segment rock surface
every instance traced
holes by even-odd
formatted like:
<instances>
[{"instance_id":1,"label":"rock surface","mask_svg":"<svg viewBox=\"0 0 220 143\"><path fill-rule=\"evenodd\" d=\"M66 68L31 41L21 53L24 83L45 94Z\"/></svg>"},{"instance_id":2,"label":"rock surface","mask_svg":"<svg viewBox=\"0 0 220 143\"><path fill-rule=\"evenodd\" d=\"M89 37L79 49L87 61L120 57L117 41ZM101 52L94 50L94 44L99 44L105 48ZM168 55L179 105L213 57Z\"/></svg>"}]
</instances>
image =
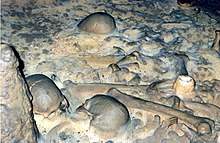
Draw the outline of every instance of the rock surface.
<instances>
[{"instance_id":1,"label":"rock surface","mask_svg":"<svg viewBox=\"0 0 220 143\"><path fill-rule=\"evenodd\" d=\"M115 142L119 143L162 142L199 142L214 143L220 141L220 77L219 40L218 35L220 20L220 0L198 0L196 5L186 9L177 4L177 0L134 0L130 1L124 0L101 1L97 0L77 0L73 1L53 0L32 0L19 3L15 0L10 4L11 0L3 0L7 2L2 8L1 20L2 28L2 41L16 45L16 49L25 63L24 70L25 76L36 74L43 74L49 77L56 75L60 80L58 86L70 103L70 111L63 114L51 114L48 119L40 115L34 115L41 134L49 142ZM111 93L121 93L121 102L128 108L131 121L131 128L120 138L103 139L90 131L90 120L84 116L75 121L75 110L87 100L98 94L109 94L110 89L118 89ZM118 29L110 34L95 34L83 31L77 26L81 20L90 14L103 11L113 16ZM173 85L180 74L188 75L194 79L194 87L186 94L184 90L177 92ZM126 99L126 95L130 95L130 99L123 103ZM210 121L209 125L204 121ZM21 4L20 8L15 6Z\"/></svg>"},{"instance_id":2,"label":"rock surface","mask_svg":"<svg viewBox=\"0 0 220 143\"><path fill-rule=\"evenodd\" d=\"M1 52L0 64L1 64L0 73L1 71L0 80L1 78L0 86L1 92L0 97L1 111L0 109L1 115L1 132L0 134L2 142L14 142L33 143L37 141L38 132L33 118L33 114L31 104L28 93L27 87L24 81L18 68L19 65L18 60L14 53L13 49L7 44L1 44L0 48Z\"/></svg>"}]
</instances>

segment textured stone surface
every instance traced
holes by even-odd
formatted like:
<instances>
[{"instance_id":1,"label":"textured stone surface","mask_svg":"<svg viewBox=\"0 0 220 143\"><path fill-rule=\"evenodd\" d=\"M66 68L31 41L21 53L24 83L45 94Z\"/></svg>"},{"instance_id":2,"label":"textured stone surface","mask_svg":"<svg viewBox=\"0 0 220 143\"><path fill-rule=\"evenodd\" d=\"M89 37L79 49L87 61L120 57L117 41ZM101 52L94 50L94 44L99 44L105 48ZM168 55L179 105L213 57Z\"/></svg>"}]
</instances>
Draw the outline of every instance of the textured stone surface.
<instances>
[{"instance_id":1,"label":"textured stone surface","mask_svg":"<svg viewBox=\"0 0 220 143\"><path fill-rule=\"evenodd\" d=\"M31 0L27 2L35 1L44 4L42 7L37 4L33 3L27 7L23 7L27 1L21 1L22 8L10 6L2 6L2 18L1 22L2 26L2 41L16 45L16 49L25 63L24 74L27 76L34 74L43 74L49 76L56 75L64 85L56 83L61 91L70 102L71 112L59 115L55 114L51 114L48 118L34 114L40 133L49 142L57 142L61 143L72 142L115 142L119 143L148 142L208 142L212 143L220 139L219 111L220 95L220 66L218 42L214 39L215 35L215 31L219 30L220 19L219 14L219 0L197 0L201 3L197 6L186 9L182 8L177 4L177 0L144 0L146 1L134 0L130 1L122 0L103 1L97 0L78 0L74 1L54 0L55 3L49 4L51 0ZM131 119L131 129L127 130L129 133L114 139L103 139L90 131L89 123L84 119L76 121L72 119L75 110L87 100L97 94L107 94L109 88L117 88L120 92L152 102L158 103L161 106L166 106L166 114L164 114L164 108L160 108L154 107L153 111L159 109L155 112L150 111L148 106L137 108L132 108L125 105L128 108ZM92 13L100 12L104 11L114 17L118 29L110 34L93 34L80 30L77 26L83 18ZM187 70L188 75L192 77L195 81L195 89L187 96L184 92L182 96L182 100L172 87L175 80L181 73L182 63L179 57L187 57L184 66ZM215 123L211 134L205 134L210 132L209 126L204 122L198 125L190 116L206 117L214 121ZM171 112L168 109L174 110L185 114L186 116L180 116ZM178 119L178 123L168 120L174 116ZM56 1L62 1L61 5L57 4ZM13 0L14 4L18 4L17 0ZM128 101L128 103L134 103L134 101ZM185 124L184 120L189 120ZM49 6L43 1L48 2ZM211 4L213 7L208 8Z\"/></svg>"},{"instance_id":2,"label":"textured stone surface","mask_svg":"<svg viewBox=\"0 0 220 143\"><path fill-rule=\"evenodd\" d=\"M15 0L2 0L1 3L2 1L2 5L6 6L15 7L25 7L29 6L29 7L34 5L37 6L42 6L55 4L55 3L59 1L55 0L21 0L23 1Z\"/></svg>"},{"instance_id":3,"label":"textured stone surface","mask_svg":"<svg viewBox=\"0 0 220 143\"><path fill-rule=\"evenodd\" d=\"M1 52L0 64L1 68L0 73L0 80L1 78L0 86L1 92L0 96L1 128L1 132L0 134L2 142L23 142L25 143L30 142L32 143L37 141L37 129L34 122L31 104L29 97L28 97L26 85L18 69L18 64L19 66L18 60L14 53L14 52L10 46L6 44L1 44L0 48Z\"/></svg>"}]
</instances>

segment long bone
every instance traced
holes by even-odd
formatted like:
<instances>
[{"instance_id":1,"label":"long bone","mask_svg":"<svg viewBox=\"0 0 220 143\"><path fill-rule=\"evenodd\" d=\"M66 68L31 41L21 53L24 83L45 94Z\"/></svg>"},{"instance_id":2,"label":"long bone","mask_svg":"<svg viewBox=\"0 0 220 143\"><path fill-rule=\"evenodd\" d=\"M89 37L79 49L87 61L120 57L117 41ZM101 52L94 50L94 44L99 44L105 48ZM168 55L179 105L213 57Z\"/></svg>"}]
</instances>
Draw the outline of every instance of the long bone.
<instances>
[{"instance_id":1,"label":"long bone","mask_svg":"<svg viewBox=\"0 0 220 143\"><path fill-rule=\"evenodd\" d=\"M113 87L117 88L118 89L123 92L130 94L133 92L137 91L140 92L146 92L147 85L129 85L111 84L100 84L96 83L98 84L72 84L71 87L67 87L68 91L74 96L75 95L82 101L84 101L89 98L97 94L106 94L109 89Z\"/></svg>"},{"instance_id":2,"label":"long bone","mask_svg":"<svg viewBox=\"0 0 220 143\"><path fill-rule=\"evenodd\" d=\"M121 59L123 57L117 56L111 56L101 57L97 57L86 56L82 57L78 57L76 58L82 61L86 61L87 64L94 68L106 68L111 64L115 63Z\"/></svg>"},{"instance_id":3,"label":"long bone","mask_svg":"<svg viewBox=\"0 0 220 143\"><path fill-rule=\"evenodd\" d=\"M190 128L194 129L198 132L202 134L205 133L211 133L213 128L214 128L214 121L208 118L194 116L190 114L188 114L184 112L167 106L153 102L144 100L140 98L135 97L121 92L117 89L115 88L111 88L110 90L109 88L108 94L116 98L117 99L129 108L142 109L140 110L148 111L161 115L161 114L164 115L169 118L176 117L183 122L187 124Z\"/></svg>"},{"instance_id":4,"label":"long bone","mask_svg":"<svg viewBox=\"0 0 220 143\"><path fill-rule=\"evenodd\" d=\"M139 63L139 61L142 65L146 65L147 64L146 60L152 60L152 57L144 55L137 51L133 51L125 56L113 56L97 57L86 56L80 57L76 57L80 60L88 61L87 62L87 64L95 68L97 67L98 68L103 67L101 68L106 68L110 65L112 64L121 65L132 63ZM145 71L147 70L145 69L144 69Z\"/></svg>"},{"instance_id":5,"label":"long bone","mask_svg":"<svg viewBox=\"0 0 220 143\"><path fill-rule=\"evenodd\" d=\"M126 64L130 63L139 62L146 64L146 62L147 61L143 60L143 55L140 55L142 54L136 51L134 51L124 57L120 56L112 56L98 57L86 56L80 57L80 56L76 58L82 61L86 61L88 65L89 65L94 68L107 68L109 65L114 64L118 65L121 64Z\"/></svg>"}]
</instances>

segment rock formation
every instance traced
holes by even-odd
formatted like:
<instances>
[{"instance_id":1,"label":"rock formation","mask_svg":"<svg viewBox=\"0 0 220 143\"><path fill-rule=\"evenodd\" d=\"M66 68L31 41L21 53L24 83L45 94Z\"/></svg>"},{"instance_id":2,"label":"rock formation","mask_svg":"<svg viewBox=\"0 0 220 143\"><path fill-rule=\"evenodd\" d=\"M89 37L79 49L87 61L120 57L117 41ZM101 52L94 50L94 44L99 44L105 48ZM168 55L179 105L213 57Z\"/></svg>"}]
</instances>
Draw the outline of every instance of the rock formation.
<instances>
[{"instance_id":1,"label":"rock formation","mask_svg":"<svg viewBox=\"0 0 220 143\"><path fill-rule=\"evenodd\" d=\"M16 57L12 47L10 45L1 43L0 50L1 50L0 65L1 66L0 75L1 82L0 83L1 94L0 95L1 120L1 132L0 134L2 142L21 142L28 143L28 142L32 143L37 142L37 137L38 133L33 116L32 108L30 100L31 100L25 83L18 68L19 64L17 57Z\"/></svg>"}]
</instances>

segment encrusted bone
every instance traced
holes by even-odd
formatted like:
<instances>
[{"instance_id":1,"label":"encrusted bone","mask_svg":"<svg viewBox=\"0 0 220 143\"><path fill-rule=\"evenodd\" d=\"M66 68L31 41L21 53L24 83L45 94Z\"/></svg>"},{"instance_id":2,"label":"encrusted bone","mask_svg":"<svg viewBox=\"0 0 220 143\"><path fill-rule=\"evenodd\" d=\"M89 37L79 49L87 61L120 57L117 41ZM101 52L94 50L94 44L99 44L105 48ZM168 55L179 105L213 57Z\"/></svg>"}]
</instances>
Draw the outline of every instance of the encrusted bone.
<instances>
[{"instance_id":1,"label":"encrusted bone","mask_svg":"<svg viewBox=\"0 0 220 143\"><path fill-rule=\"evenodd\" d=\"M182 100L177 96L171 96L167 98L165 97L164 97L160 99L160 103L161 103L168 106L185 112L190 113L196 116L200 116L213 119L214 121L218 121L218 120L220 117L220 108L218 106L208 103L203 103L194 101Z\"/></svg>"},{"instance_id":2,"label":"encrusted bone","mask_svg":"<svg viewBox=\"0 0 220 143\"><path fill-rule=\"evenodd\" d=\"M193 110L195 115L200 116L206 117L208 118L212 117L213 120L218 120L220 117L220 108L217 106L212 104L206 103L201 103L193 101L184 101L184 103L186 107L187 108Z\"/></svg>"},{"instance_id":3,"label":"encrusted bone","mask_svg":"<svg viewBox=\"0 0 220 143\"><path fill-rule=\"evenodd\" d=\"M110 138L115 137L118 135L120 129L120 132L124 132L128 124L129 124L130 118L128 109L120 102L116 99L110 96L106 95L98 94L89 99L86 100L84 104L79 107L82 112L83 110L82 106L83 106L85 111L89 112L89 115L92 115L92 120L90 121L91 129L93 128L96 133L104 137Z\"/></svg>"},{"instance_id":4,"label":"encrusted bone","mask_svg":"<svg viewBox=\"0 0 220 143\"><path fill-rule=\"evenodd\" d=\"M113 56L105 57L93 57L86 56L82 57L77 57L78 59L84 61L90 66L94 68L106 68L111 64L115 63L121 59L122 58L118 56L116 57L117 56L111 57Z\"/></svg>"},{"instance_id":5,"label":"encrusted bone","mask_svg":"<svg viewBox=\"0 0 220 143\"><path fill-rule=\"evenodd\" d=\"M147 87L146 85L137 85L131 86L133 85L128 86L130 85L111 84L73 84L72 82L72 85L66 85L71 87L67 87L69 91L73 96L76 95L81 101L85 101L86 99L90 98L95 95L98 94L106 94L109 89L114 87L125 93L131 94L130 93L135 91L140 92L145 92Z\"/></svg>"},{"instance_id":6,"label":"encrusted bone","mask_svg":"<svg viewBox=\"0 0 220 143\"><path fill-rule=\"evenodd\" d=\"M167 89L173 89L175 94L182 99L185 98L187 98L187 96L191 96L189 97L192 98L191 95L193 94L195 87L195 80L189 75L186 67L186 63L188 59L188 56L184 54L182 54L174 53L175 57L179 62L180 68L177 74L177 77L174 81L173 79L157 81L153 82L149 87L150 87L150 89L162 90ZM171 91L172 93L174 92L172 91Z\"/></svg>"},{"instance_id":7,"label":"encrusted bone","mask_svg":"<svg viewBox=\"0 0 220 143\"><path fill-rule=\"evenodd\" d=\"M191 94L194 90L195 86L195 82L193 78L192 77L188 75L188 71L187 70L185 61L186 57L182 56L179 54L176 56L179 58L181 65L181 67L180 72L178 76L173 84L173 88L177 95L181 98L185 98L186 95Z\"/></svg>"},{"instance_id":8,"label":"encrusted bone","mask_svg":"<svg viewBox=\"0 0 220 143\"><path fill-rule=\"evenodd\" d=\"M195 87L195 83L194 79L190 76L189 77L188 72L186 66L186 62L185 64L187 57L188 59L188 56L180 54L176 54L177 57L180 62L181 66L181 68L179 74L176 79L174 83L173 84L173 88L176 93L180 98L185 98L181 96L183 95L184 97L184 95L189 94L193 92Z\"/></svg>"},{"instance_id":9,"label":"encrusted bone","mask_svg":"<svg viewBox=\"0 0 220 143\"><path fill-rule=\"evenodd\" d=\"M140 53L138 51L134 51L132 52L118 61L117 64L127 64L133 62L138 62L138 61L140 58Z\"/></svg>"},{"instance_id":10,"label":"encrusted bone","mask_svg":"<svg viewBox=\"0 0 220 143\"><path fill-rule=\"evenodd\" d=\"M192 93L195 87L195 82L193 78L187 75L180 75L180 77L179 75L173 85L173 88L176 93L181 97L179 98L185 98L180 96L184 95L183 96L187 94L188 94Z\"/></svg>"},{"instance_id":11,"label":"encrusted bone","mask_svg":"<svg viewBox=\"0 0 220 143\"><path fill-rule=\"evenodd\" d=\"M143 110L155 113L155 114L164 115L169 118L174 117L176 117L183 122L184 122L189 126L197 131L197 132L202 133L207 133L207 132L211 133L212 129L214 126L214 121L208 118L198 117L191 115L179 110L163 105L149 101L144 100L130 95L125 94L121 92L115 88L111 88L108 92L109 95L111 95L127 106L129 108L134 108Z\"/></svg>"}]
</instances>

